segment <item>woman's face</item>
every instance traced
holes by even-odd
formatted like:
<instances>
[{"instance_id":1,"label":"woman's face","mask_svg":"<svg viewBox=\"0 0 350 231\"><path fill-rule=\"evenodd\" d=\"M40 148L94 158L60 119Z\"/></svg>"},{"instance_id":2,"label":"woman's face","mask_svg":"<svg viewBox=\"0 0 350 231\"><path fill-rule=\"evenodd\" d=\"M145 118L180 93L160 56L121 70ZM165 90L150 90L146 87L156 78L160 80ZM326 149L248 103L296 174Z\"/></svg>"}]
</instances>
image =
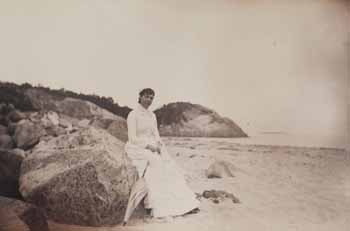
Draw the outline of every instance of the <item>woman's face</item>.
<instances>
[{"instance_id":1,"label":"woman's face","mask_svg":"<svg viewBox=\"0 0 350 231\"><path fill-rule=\"evenodd\" d=\"M149 94L145 94L141 96L140 99L140 103L143 107L147 109L152 103L154 96L155 95Z\"/></svg>"}]
</instances>

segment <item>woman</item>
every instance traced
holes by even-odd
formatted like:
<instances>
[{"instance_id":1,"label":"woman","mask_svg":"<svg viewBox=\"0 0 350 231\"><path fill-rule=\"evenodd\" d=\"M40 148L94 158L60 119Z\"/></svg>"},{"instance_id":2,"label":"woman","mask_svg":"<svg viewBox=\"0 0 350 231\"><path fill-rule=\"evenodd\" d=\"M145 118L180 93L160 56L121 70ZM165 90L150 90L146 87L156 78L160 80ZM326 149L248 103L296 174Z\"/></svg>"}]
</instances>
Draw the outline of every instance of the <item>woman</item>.
<instances>
[{"instance_id":1,"label":"woman","mask_svg":"<svg viewBox=\"0 0 350 231\"><path fill-rule=\"evenodd\" d=\"M152 103L155 93L151 88L145 88L139 94L139 104L136 109L130 112L127 119L128 133L128 141L125 147L127 154L132 160L137 169L140 176L146 171L144 176L148 189L148 193L145 199L145 207L151 210L152 217L163 217L181 215L198 208L199 203L194 194L186 184L183 174L169 155L162 141L161 141L157 127L156 115L148 109Z\"/></svg>"}]
</instances>

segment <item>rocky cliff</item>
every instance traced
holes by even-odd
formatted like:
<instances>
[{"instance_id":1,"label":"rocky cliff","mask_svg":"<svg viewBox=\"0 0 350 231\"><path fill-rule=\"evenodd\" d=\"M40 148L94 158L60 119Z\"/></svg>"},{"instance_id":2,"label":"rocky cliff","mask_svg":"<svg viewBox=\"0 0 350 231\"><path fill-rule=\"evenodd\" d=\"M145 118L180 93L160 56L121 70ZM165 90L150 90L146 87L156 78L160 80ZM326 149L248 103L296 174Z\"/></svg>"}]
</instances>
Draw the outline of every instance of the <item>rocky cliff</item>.
<instances>
[{"instance_id":1,"label":"rocky cliff","mask_svg":"<svg viewBox=\"0 0 350 231\"><path fill-rule=\"evenodd\" d=\"M214 111L200 105L188 103L181 102L177 103L170 103L155 111L159 126L160 134L164 136L178 136L201 137L247 137L247 134L236 124L229 118L222 117Z\"/></svg>"}]
</instances>

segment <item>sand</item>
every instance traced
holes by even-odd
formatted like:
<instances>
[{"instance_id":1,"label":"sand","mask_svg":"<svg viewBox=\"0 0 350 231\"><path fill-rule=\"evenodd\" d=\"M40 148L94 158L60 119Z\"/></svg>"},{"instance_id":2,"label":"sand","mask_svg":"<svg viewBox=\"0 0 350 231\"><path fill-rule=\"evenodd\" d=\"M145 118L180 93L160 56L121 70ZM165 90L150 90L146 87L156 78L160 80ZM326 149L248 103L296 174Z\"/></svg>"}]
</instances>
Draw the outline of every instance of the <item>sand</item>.
<instances>
[{"instance_id":1,"label":"sand","mask_svg":"<svg viewBox=\"0 0 350 231\"><path fill-rule=\"evenodd\" d=\"M217 204L208 199L202 198L199 213L168 219L143 219L133 220L125 227L120 226L97 228L91 228L58 224L50 221L50 230L84 231L144 230L148 231L165 230L195 230L208 231L219 230L223 231L234 230L285 231L308 230L326 231L333 230L341 231L349 230L350 224L350 154L341 149L314 148L237 144L228 139L220 139L210 140L203 138L166 138L165 141L168 147L169 152L180 166L184 169L187 182L194 192L201 193L205 190L224 190L235 195L242 203L236 204L229 200L224 200ZM204 172L214 160L225 160L231 162L237 169L233 178L223 178L207 179Z\"/></svg>"}]
</instances>

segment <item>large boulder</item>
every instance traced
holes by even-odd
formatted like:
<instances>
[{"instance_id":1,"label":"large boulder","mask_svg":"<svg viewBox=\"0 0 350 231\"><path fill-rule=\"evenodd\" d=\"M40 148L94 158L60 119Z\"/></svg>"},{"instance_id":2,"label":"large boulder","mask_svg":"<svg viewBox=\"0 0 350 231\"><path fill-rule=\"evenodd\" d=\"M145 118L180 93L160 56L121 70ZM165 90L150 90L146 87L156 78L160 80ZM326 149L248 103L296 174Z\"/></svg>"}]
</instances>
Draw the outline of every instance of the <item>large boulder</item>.
<instances>
[{"instance_id":1,"label":"large boulder","mask_svg":"<svg viewBox=\"0 0 350 231\"><path fill-rule=\"evenodd\" d=\"M20 148L26 150L33 147L35 145L40 141L40 138L46 134L44 127L40 123L34 122L27 120L22 120L17 124L14 136L13 137L16 144L18 148Z\"/></svg>"},{"instance_id":2,"label":"large boulder","mask_svg":"<svg viewBox=\"0 0 350 231\"><path fill-rule=\"evenodd\" d=\"M17 230L44 231L48 231L49 227L45 216L42 210L35 206L31 204L18 200L8 198L0 196L0 230Z\"/></svg>"},{"instance_id":3,"label":"large boulder","mask_svg":"<svg viewBox=\"0 0 350 231\"><path fill-rule=\"evenodd\" d=\"M61 223L95 226L113 225L121 222L125 211L131 186L137 178L136 168L131 163L124 151L124 143L120 141L103 130L90 127L86 129L81 129L73 133L60 136L46 141L42 140L32 151L32 152L22 163L20 181L20 191L26 201L32 202L45 210L49 218Z\"/></svg>"},{"instance_id":4,"label":"large boulder","mask_svg":"<svg viewBox=\"0 0 350 231\"><path fill-rule=\"evenodd\" d=\"M0 191L0 195L10 197L17 198L21 198L21 196L18 189L18 183L20 172L21 163L25 157L25 154L23 150L18 149L8 150L0 149L0 186L1 184Z\"/></svg>"}]
</instances>

